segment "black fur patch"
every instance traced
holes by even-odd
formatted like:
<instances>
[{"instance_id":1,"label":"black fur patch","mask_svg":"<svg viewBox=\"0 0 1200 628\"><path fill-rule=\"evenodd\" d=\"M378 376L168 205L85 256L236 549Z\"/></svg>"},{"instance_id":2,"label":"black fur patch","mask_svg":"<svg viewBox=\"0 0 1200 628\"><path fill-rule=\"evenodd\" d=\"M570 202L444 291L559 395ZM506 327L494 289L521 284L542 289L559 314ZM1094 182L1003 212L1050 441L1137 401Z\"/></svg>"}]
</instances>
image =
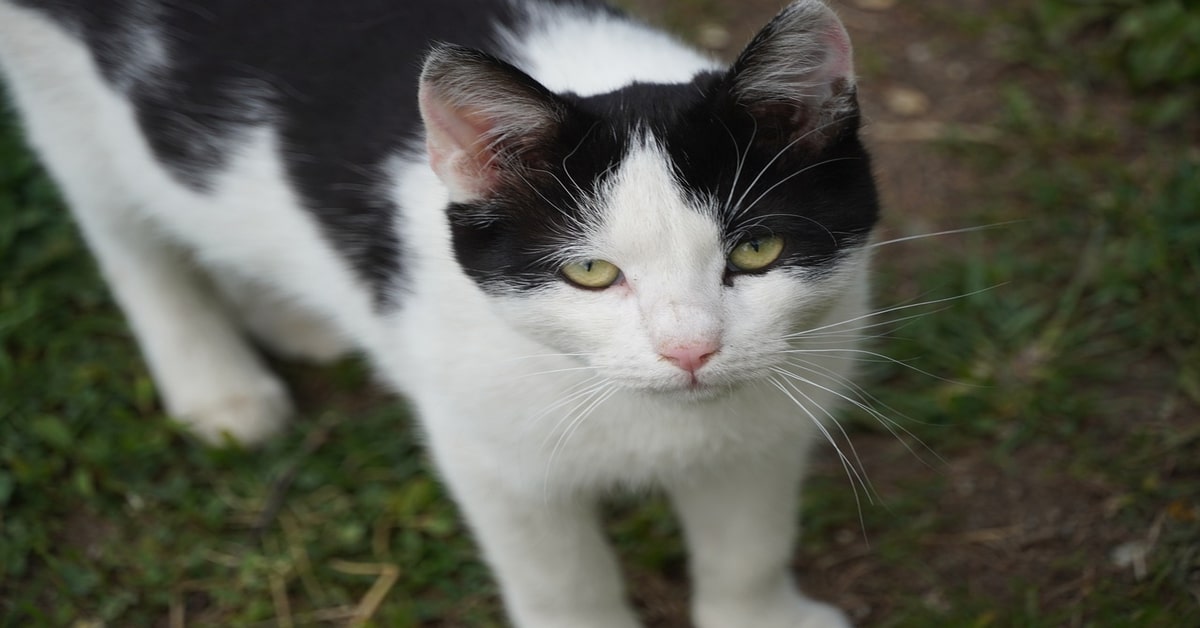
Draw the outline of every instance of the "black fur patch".
<instances>
[{"instance_id":1,"label":"black fur patch","mask_svg":"<svg viewBox=\"0 0 1200 628\"><path fill-rule=\"evenodd\" d=\"M283 163L303 201L319 220L325 234L373 290L378 304L384 305L398 282L401 252L394 230L399 212L390 199L382 168L389 158L416 144L422 134L415 96L421 60L431 41L443 40L486 49L494 47L497 26L513 26L519 18L506 3L487 0L441 0L435 3L386 0L208 0L204 2L147 2L128 0L17 0L23 4L46 12L89 45L103 74L134 103L141 128L156 155L181 183L199 191L207 190L251 128L268 123L277 126ZM128 46L138 24L153 23L166 45L168 65L144 77L130 73L139 61Z\"/></svg>"}]
</instances>

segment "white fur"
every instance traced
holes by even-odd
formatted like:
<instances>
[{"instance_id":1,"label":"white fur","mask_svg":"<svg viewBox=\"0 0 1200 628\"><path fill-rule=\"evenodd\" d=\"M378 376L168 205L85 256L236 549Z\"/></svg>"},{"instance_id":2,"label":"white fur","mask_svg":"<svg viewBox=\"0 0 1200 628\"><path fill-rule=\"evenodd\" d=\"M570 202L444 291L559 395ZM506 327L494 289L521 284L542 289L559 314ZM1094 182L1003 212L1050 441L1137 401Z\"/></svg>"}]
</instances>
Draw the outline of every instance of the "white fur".
<instances>
[{"instance_id":1,"label":"white fur","mask_svg":"<svg viewBox=\"0 0 1200 628\"><path fill-rule=\"evenodd\" d=\"M851 255L820 282L783 271L739 278L730 288L720 283L725 254L709 207L689 207L653 137L647 136L593 202L604 227L579 247L624 269L627 282L607 291L587 292L562 284L531 295L488 298L460 271L451 254L444 208L449 195L420 152L398 154L390 166L397 203L408 212L399 224L408 253L403 306L385 317L373 310L368 292L324 240L285 182L269 126L240 139L240 151L206 194L181 186L154 158L137 130L131 107L102 82L83 47L40 15L0 2L0 58L33 143L57 178L143 348L169 411L210 441L226 433L252 443L277 430L290 406L278 380L264 368L190 261L219 276L224 294L244 292L245 281L275 290L273 298L301 310L295 329L316 328L315 353L337 353L339 337L352 339L416 408L435 457L499 579L513 622L524 628L617 628L637 625L593 513L597 497L616 486L665 488L682 518L692 555L694 621L702 628L846 627L840 612L801 597L789 577L797 493L806 452L835 397L831 391L799 383L786 394L766 382L771 367L788 365L789 334L861 316L866 293L865 254ZM652 31L607 18L591 24L569 9L544 12L532 35L511 35L525 69L552 89L592 94L636 80L686 80L712 62ZM695 377L703 390L691 389L691 376L662 358L662 348L705 340L719 343L721 349ZM846 372L846 360L810 357L831 389ZM573 54L582 47L613 61L599 69ZM272 327L252 305L251 326Z\"/></svg>"},{"instance_id":2,"label":"white fur","mask_svg":"<svg viewBox=\"0 0 1200 628\"><path fill-rule=\"evenodd\" d=\"M686 82L700 71L720 68L713 59L681 44L669 35L635 23L571 6L550 6L517 0L517 5L525 7L533 19L530 26L517 32L508 32L504 38L519 67L552 91L560 92L569 91L584 96L607 92L635 81L655 83ZM596 63L594 59L605 59L605 63Z\"/></svg>"}]
</instances>

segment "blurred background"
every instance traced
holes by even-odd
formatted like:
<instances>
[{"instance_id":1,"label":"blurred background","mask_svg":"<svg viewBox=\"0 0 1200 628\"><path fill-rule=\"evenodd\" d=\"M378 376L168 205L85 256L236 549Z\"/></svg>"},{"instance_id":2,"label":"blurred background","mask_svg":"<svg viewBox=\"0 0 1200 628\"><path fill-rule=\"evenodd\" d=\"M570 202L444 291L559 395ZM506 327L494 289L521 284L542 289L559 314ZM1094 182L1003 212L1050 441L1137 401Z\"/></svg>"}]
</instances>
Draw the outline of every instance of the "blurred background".
<instances>
[{"instance_id":1,"label":"blurred background","mask_svg":"<svg viewBox=\"0 0 1200 628\"><path fill-rule=\"evenodd\" d=\"M794 564L806 590L843 608L863 626L1196 626L1200 617L1200 5L1186 0L958 0L845 0L834 3L855 41L867 141L872 149L887 214L877 239L878 358L864 363L864 389L846 411L847 434L869 485L863 486L826 450L817 459L803 509L804 533ZM362 364L351 361L324 370L282 364L303 404L302 427L257 453L203 450L167 423L133 342L56 194L23 146L10 115L0 117L0 626L338 626L502 626L494 588L419 448L402 404L379 394ZM675 524L660 500L614 503L609 526L626 564L637 603L652 626L687 626L685 560ZM728 59L781 7L776 0L626 0L625 7Z\"/></svg>"}]
</instances>

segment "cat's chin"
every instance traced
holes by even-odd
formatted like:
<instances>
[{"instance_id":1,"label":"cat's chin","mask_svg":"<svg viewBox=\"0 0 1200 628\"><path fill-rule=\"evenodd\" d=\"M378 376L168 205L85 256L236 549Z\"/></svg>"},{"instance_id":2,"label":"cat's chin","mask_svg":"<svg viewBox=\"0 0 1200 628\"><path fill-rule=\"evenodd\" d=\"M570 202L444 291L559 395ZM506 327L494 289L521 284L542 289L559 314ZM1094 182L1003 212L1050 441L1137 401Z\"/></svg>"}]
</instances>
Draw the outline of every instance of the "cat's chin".
<instances>
[{"instance_id":1,"label":"cat's chin","mask_svg":"<svg viewBox=\"0 0 1200 628\"><path fill-rule=\"evenodd\" d=\"M728 397L741 387L727 382L711 382L695 381L677 385L638 387L639 391L646 395L673 402L692 403L705 403Z\"/></svg>"}]
</instances>

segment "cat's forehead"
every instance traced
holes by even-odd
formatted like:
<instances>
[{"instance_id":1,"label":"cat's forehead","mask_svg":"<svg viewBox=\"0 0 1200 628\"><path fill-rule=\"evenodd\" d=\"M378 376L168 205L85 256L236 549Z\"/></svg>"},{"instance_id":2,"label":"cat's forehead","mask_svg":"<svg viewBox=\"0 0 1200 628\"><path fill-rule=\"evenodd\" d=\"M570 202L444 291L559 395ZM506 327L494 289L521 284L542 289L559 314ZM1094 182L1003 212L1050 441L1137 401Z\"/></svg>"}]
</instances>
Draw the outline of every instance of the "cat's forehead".
<instances>
[{"instance_id":1,"label":"cat's forehead","mask_svg":"<svg viewBox=\"0 0 1200 628\"><path fill-rule=\"evenodd\" d=\"M677 83L660 83L634 82L611 91L583 97L576 97L574 104L579 110L604 119L611 126L635 136L641 129L651 128L661 136L664 130L674 126L684 114L703 105L707 99L709 90L720 80L720 74L710 71L697 73L690 81Z\"/></svg>"},{"instance_id":2,"label":"cat's forehead","mask_svg":"<svg viewBox=\"0 0 1200 628\"><path fill-rule=\"evenodd\" d=\"M701 198L687 192L677 174L677 169L669 154L649 131L645 131L637 138L609 179L599 187L597 195L597 246L609 254L634 263L678 263L696 267L708 267L712 259L720 259L721 229L712 206Z\"/></svg>"}]
</instances>

